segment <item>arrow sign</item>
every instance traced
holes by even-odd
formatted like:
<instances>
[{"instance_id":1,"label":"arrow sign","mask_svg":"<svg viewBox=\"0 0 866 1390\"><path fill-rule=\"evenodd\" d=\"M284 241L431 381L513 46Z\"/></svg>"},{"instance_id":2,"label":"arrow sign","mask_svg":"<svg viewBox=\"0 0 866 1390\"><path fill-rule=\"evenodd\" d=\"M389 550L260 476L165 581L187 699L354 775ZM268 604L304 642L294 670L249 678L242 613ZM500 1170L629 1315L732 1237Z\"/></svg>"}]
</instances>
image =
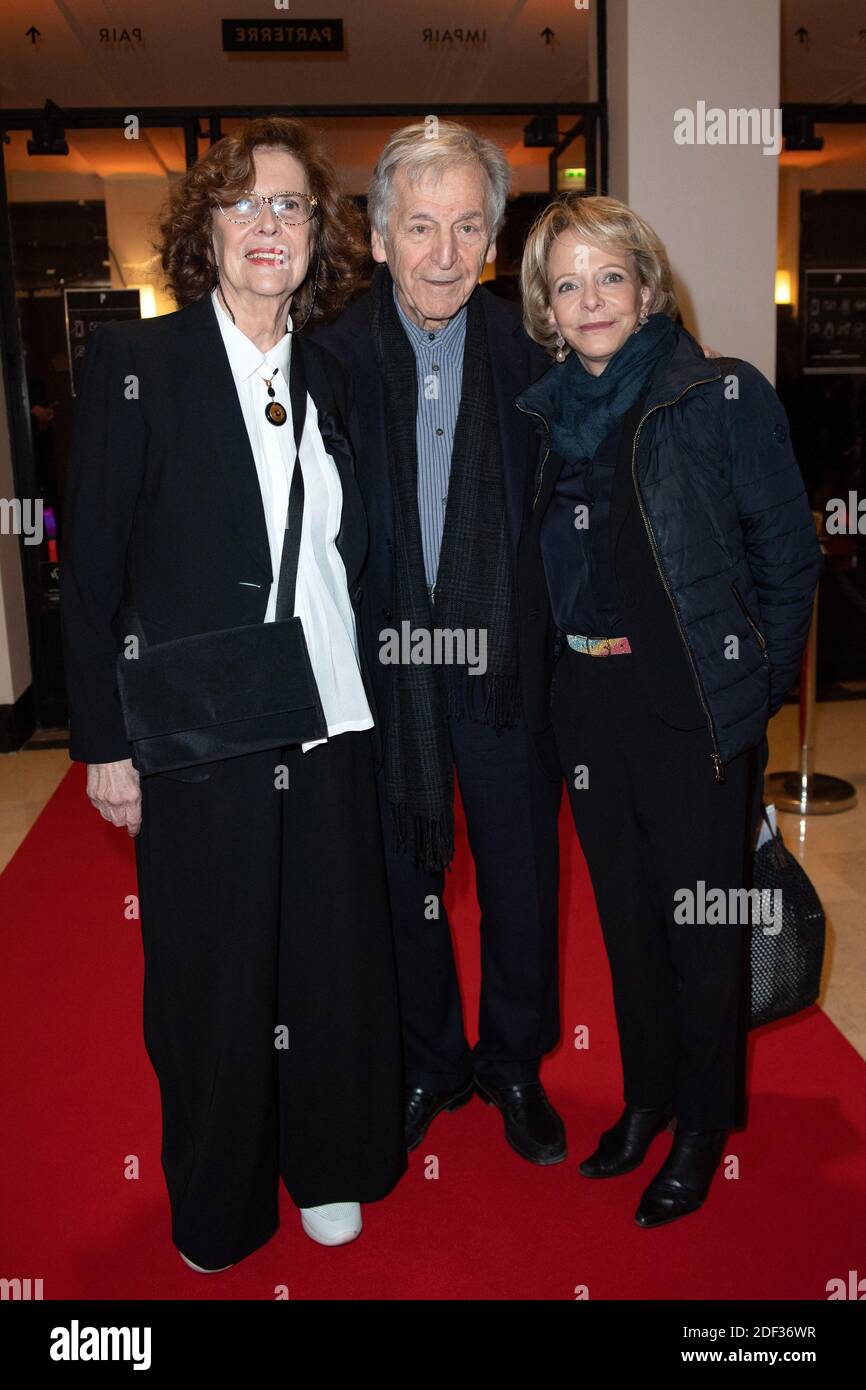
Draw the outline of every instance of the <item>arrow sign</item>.
<instances>
[{"instance_id":1,"label":"arrow sign","mask_svg":"<svg viewBox=\"0 0 866 1390\"><path fill-rule=\"evenodd\" d=\"M541 32L541 36L545 38L546 43L548 46L555 35L553 30L548 26Z\"/></svg>"},{"instance_id":2,"label":"arrow sign","mask_svg":"<svg viewBox=\"0 0 866 1390\"><path fill-rule=\"evenodd\" d=\"M31 27L25 32L25 36L31 37L31 43L35 45L37 37L41 37L41 32L35 26L31 25Z\"/></svg>"}]
</instances>

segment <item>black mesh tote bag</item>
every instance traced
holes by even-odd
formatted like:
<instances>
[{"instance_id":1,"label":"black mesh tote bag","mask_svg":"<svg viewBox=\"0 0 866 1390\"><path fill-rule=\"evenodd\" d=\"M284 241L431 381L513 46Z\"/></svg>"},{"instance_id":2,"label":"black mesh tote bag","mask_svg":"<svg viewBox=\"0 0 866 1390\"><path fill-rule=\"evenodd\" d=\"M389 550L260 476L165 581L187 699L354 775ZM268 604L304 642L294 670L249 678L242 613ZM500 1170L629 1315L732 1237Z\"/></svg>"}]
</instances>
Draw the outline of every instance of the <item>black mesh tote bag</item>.
<instances>
[{"instance_id":1,"label":"black mesh tote bag","mask_svg":"<svg viewBox=\"0 0 866 1390\"><path fill-rule=\"evenodd\" d=\"M750 940L750 1028L790 1016L812 1005L818 998L825 943L825 915L815 889L801 865L785 846L780 831L773 828L765 809L764 814L772 836L755 851L753 858L753 888L760 891L762 907L773 904L773 911L758 911L759 922L753 921Z\"/></svg>"}]
</instances>

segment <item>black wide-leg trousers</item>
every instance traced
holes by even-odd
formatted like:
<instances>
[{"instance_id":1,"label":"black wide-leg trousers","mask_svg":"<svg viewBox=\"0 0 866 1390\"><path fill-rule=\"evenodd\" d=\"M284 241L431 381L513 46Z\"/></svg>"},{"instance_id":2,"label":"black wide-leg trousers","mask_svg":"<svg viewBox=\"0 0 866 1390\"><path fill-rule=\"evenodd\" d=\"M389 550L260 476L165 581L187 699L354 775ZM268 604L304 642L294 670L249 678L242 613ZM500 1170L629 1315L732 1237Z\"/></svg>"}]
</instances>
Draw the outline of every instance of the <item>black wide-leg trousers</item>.
<instances>
[{"instance_id":1,"label":"black wide-leg trousers","mask_svg":"<svg viewBox=\"0 0 866 1390\"><path fill-rule=\"evenodd\" d=\"M381 773L379 792L398 966L407 1086L439 1091L467 1086L475 1075L502 1086L537 1080L541 1059L559 1040L557 906L558 882L558 818L562 784L547 780L538 766L523 722L503 731L465 718L448 720L452 753L465 814L480 908L481 981L478 1043L471 1049L467 1041L449 918L443 896L446 890L446 873L427 874L416 867L413 852L394 849L391 813Z\"/></svg>"},{"instance_id":2,"label":"black wide-leg trousers","mask_svg":"<svg viewBox=\"0 0 866 1390\"><path fill-rule=\"evenodd\" d=\"M389 1194L407 1166L403 1126L403 1074L395 962L369 732L342 734L304 754L297 748L241 756L183 773L142 777L143 814L137 849L144 961L144 1036L160 1085L163 1124L162 1159L171 1205L173 1243L195 1263L212 1268L238 1261L269 1239L278 1227L279 1178L299 1208L341 1201L371 1202Z\"/></svg>"},{"instance_id":3,"label":"black wide-leg trousers","mask_svg":"<svg viewBox=\"0 0 866 1390\"><path fill-rule=\"evenodd\" d=\"M749 886L752 826L759 809L759 749L749 750L727 763L725 783L714 782L708 728L674 729L655 712L642 687L633 654L596 658L565 647L556 667L551 715L576 827L592 880L611 972L622 1063L625 1104L650 1108L673 1102L681 1129L730 1129L745 1122L746 959L749 924L678 922L688 900L677 891L690 890L698 903L699 883L726 891Z\"/></svg>"}]
</instances>

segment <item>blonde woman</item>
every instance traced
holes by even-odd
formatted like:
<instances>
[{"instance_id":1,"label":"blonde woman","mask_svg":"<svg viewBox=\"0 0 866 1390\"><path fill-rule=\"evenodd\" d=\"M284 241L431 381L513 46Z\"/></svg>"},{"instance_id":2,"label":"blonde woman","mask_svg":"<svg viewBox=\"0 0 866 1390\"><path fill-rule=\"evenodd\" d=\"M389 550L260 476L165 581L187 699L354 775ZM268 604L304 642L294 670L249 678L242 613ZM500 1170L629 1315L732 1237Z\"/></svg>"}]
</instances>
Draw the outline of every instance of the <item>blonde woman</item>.
<instances>
[{"instance_id":1,"label":"blonde woman","mask_svg":"<svg viewBox=\"0 0 866 1390\"><path fill-rule=\"evenodd\" d=\"M766 754L766 727L796 678L822 560L781 402L763 376L747 362L706 358L699 344L675 322L677 308L666 251L652 227L625 205L608 197L563 198L546 209L530 230L521 267L525 328L556 360L516 403L536 419L542 447L520 551L521 667L526 715L540 755L552 774L565 775L577 831L590 869L612 976L623 1072L625 1109L579 1169L585 1177L615 1177L641 1164L654 1137L676 1122L672 1147L643 1195L635 1217L643 1228L667 1223L696 1210L706 1198L730 1129L743 1123L744 943L748 923L701 911L711 888L728 891L745 886Z\"/></svg>"}]
</instances>

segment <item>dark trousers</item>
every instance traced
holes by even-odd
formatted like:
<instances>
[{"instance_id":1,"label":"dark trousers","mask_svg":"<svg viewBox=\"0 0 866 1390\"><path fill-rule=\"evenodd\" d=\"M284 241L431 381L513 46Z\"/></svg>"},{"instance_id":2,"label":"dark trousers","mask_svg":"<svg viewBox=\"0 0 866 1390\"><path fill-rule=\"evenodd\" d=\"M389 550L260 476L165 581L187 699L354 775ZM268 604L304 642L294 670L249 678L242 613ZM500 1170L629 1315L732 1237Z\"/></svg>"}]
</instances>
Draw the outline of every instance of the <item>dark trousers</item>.
<instances>
[{"instance_id":1,"label":"dark trousers","mask_svg":"<svg viewBox=\"0 0 866 1390\"><path fill-rule=\"evenodd\" d=\"M402 1119L403 1081L396 976L370 738L367 733L346 733L308 752L274 750L210 764L207 781L178 780L185 773L142 778L143 813L137 851L145 964L144 1039L159 1081L163 1122L162 1160L170 1198L173 1242L194 1262L212 1268L235 1262L265 1242L277 1230L279 1178L298 1206L382 1199L407 1168ZM276 789L275 767L288 768L289 789Z\"/></svg>"},{"instance_id":2,"label":"dark trousers","mask_svg":"<svg viewBox=\"0 0 866 1390\"><path fill-rule=\"evenodd\" d=\"M447 875L418 872L412 853L394 849L390 814L381 776L379 788L397 956L407 1084L438 1091L467 1084L474 1073L503 1084L536 1079L541 1057L557 1044L559 1038L557 932L558 853L557 822L562 785L545 780L537 767L522 724L500 732L467 719L449 721L453 756L467 823L481 914L481 985L478 1044L471 1050L466 1040L450 927L443 897Z\"/></svg>"},{"instance_id":3,"label":"dark trousers","mask_svg":"<svg viewBox=\"0 0 866 1390\"><path fill-rule=\"evenodd\" d=\"M685 888L698 895L697 882L727 891L748 886L751 831L758 805L758 749L749 750L727 764L725 783L714 782L708 728L673 729L654 710L639 681L634 654L597 658L574 652L566 645L555 670L552 718L577 832L590 870L611 971L622 1062L625 1104L648 1108L673 1102L682 1129L727 1129L744 1123L745 958L748 924L679 924L687 899L674 895Z\"/></svg>"}]
</instances>

